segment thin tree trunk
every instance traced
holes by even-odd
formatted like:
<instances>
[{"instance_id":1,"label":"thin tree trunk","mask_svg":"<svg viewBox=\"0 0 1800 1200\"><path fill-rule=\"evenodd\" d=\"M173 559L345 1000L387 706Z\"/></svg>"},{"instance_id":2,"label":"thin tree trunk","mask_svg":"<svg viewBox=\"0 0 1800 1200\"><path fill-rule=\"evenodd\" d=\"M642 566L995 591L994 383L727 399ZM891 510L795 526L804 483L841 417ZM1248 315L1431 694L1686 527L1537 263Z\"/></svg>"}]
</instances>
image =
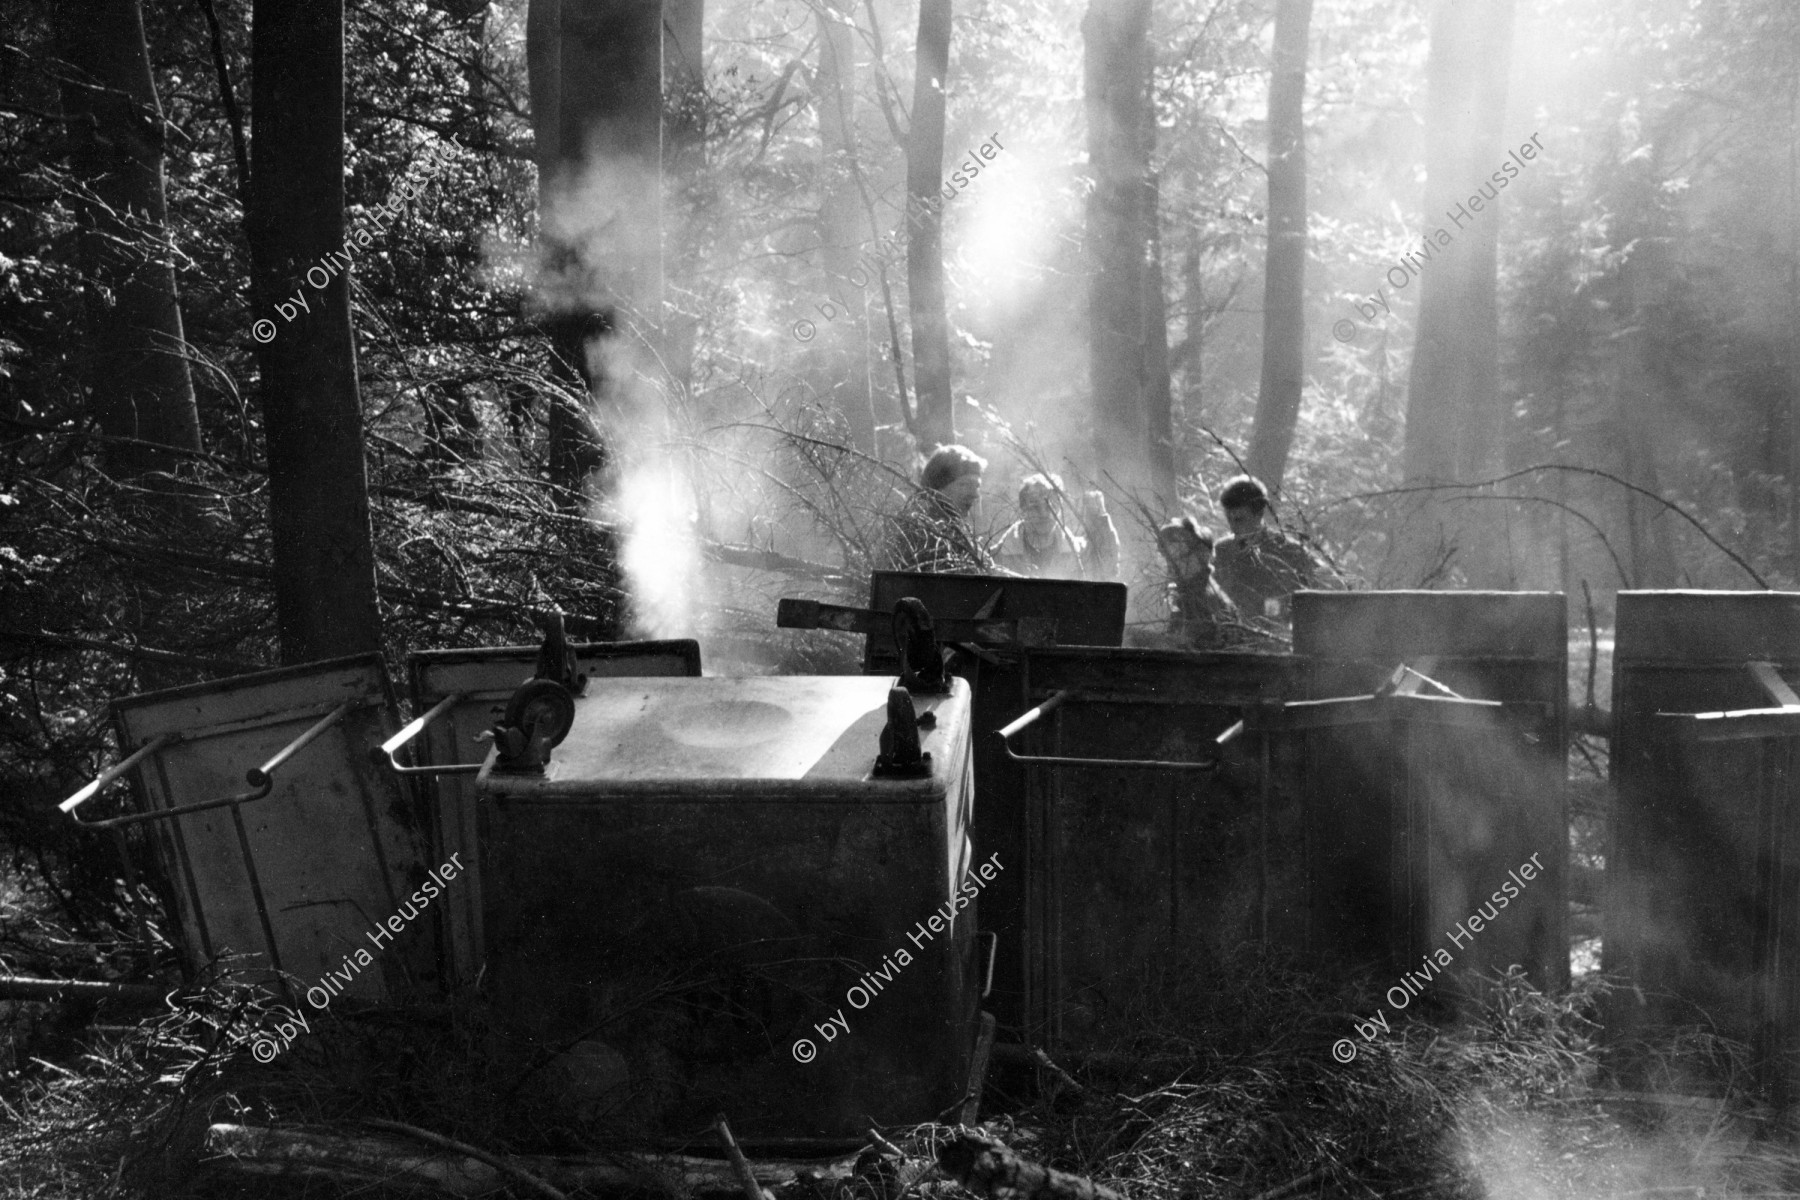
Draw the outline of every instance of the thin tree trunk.
<instances>
[{"instance_id":1,"label":"thin tree trunk","mask_svg":"<svg viewBox=\"0 0 1800 1200\"><path fill-rule=\"evenodd\" d=\"M544 221L546 204L554 192L554 178L559 160L560 134L560 48L561 0L529 0L526 19L526 52L529 100L534 139L533 157L539 173L538 199L540 223Z\"/></svg>"},{"instance_id":2,"label":"thin tree trunk","mask_svg":"<svg viewBox=\"0 0 1800 1200\"><path fill-rule=\"evenodd\" d=\"M693 353L700 325L698 304L691 300L702 269L709 223L705 218L706 148L706 99L703 56L704 0L664 0L662 53L666 96L663 125L663 168L678 214L671 223L666 283L669 301L664 312L664 365L683 390L691 386Z\"/></svg>"},{"instance_id":3,"label":"thin tree trunk","mask_svg":"<svg viewBox=\"0 0 1800 1200\"><path fill-rule=\"evenodd\" d=\"M1419 328L1410 378L1403 467L1408 482L1471 480L1487 476L1500 461L1502 424L1498 403L1498 317L1495 291L1500 182L1488 178L1501 158L1513 21L1514 0L1470 4L1460 0L1438 0L1432 27L1428 87L1425 233L1435 251L1428 271L1422 271Z\"/></svg>"},{"instance_id":4,"label":"thin tree trunk","mask_svg":"<svg viewBox=\"0 0 1800 1200\"><path fill-rule=\"evenodd\" d=\"M1304 127L1305 78L1312 0L1277 0L1269 104L1268 212L1261 382L1246 464L1273 492L1281 489L1302 399L1305 356L1305 268L1307 248L1306 165Z\"/></svg>"},{"instance_id":5,"label":"thin tree trunk","mask_svg":"<svg viewBox=\"0 0 1800 1200\"><path fill-rule=\"evenodd\" d=\"M1800 77L1790 78L1787 138L1788 160L1788 299L1790 314L1784 354L1790 400L1788 417L1789 429L1787 465L1789 557L1792 569L1800 569Z\"/></svg>"},{"instance_id":6,"label":"thin tree trunk","mask_svg":"<svg viewBox=\"0 0 1800 1200\"><path fill-rule=\"evenodd\" d=\"M1158 511L1171 511L1177 499L1177 473L1167 322L1167 310L1161 254L1159 184L1153 173L1146 178L1144 217L1149 226L1148 253L1144 275L1146 332L1145 349L1146 412L1151 486Z\"/></svg>"},{"instance_id":7,"label":"thin tree trunk","mask_svg":"<svg viewBox=\"0 0 1800 1200\"><path fill-rule=\"evenodd\" d=\"M942 250L942 169L945 126L945 107L952 11L951 0L920 0L914 99L908 142L908 275L914 356L915 426L921 453L955 440L946 292Z\"/></svg>"},{"instance_id":8,"label":"thin tree trunk","mask_svg":"<svg viewBox=\"0 0 1800 1200\"><path fill-rule=\"evenodd\" d=\"M363 448L364 442L346 267L327 270L344 248L343 0L255 0L252 29L252 201L247 224L253 259L253 288L259 313L303 289L307 307L280 325L261 351L261 387L269 469L274 584L281 657L291 663L380 649L380 630Z\"/></svg>"},{"instance_id":9,"label":"thin tree trunk","mask_svg":"<svg viewBox=\"0 0 1800 1200\"><path fill-rule=\"evenodd\" d=\"M93 0L91 4L63 6L57 13L62 51L72 69L61 90L70 123L72 167L86 192L77 205L88 318L85 386L91 411L105 435L195 451L201 447L198 417L168 236L163 162L164 120L152 77L139 0ZM158 454L153 447L111 442L106 449L107 468L117 477L133 478L172 467L177 458Z\"/></svg>"},{"instance_id":10,"label":"thin tree trunk","mask_svg":"<svg viewBox=\"0 0 1800 1200\"><path fill-rule=\"evenodd\" d=\"M1148 111L1150 66L1148 42L1149 0L1092 0L1083 21L1085 106L1088 123L1089 161L1094 183L1087 214L1090 267L1090 366L1096 455L1101 472L1129 488L1151 486L1148 346L1151 342L1146 301L1151 285L1146 278L1154 218L1148 178L1152 121Z\"/></svg>"},{"instance_id":11,"label":"thin tree trunk","mask_svg":"<svg viewBox=\"0 0 1800 1200\"><path fill-rule=\"evenodd\" d=\"M872 366L867 327L867 287L873 281L868 270L858 270L859 198L855 174L857 149L855 111L856 84L854 0L826 0L818 12L820 52L816 89L821 136L821 199L818 228L827 294L832 312L817 325L821 336L814 344L814 387L831 398L844 418L852 442L867 453L876 452Z\"/></svg>"}]
</instances>

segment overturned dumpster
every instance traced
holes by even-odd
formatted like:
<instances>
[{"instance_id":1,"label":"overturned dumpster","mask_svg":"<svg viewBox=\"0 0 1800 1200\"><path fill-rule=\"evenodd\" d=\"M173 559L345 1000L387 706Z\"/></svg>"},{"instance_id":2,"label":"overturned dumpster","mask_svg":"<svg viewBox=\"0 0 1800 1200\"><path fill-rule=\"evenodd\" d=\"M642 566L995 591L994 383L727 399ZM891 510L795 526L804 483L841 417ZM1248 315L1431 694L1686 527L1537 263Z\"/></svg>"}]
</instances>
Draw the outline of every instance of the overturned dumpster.
<instances>
[{"instance_id":1,"label":"overturned dumpster","mask_svg":"<svg viewBox=\"0 0 1800 1200\"><path fill-rule=\"evenodd\" d=\"M440 861L455 853L470 866L465 883L446 898L443 910L443 960L452 986L469 986L479 977L485 960L480 827L483 811L476 798L472 780L490 750L485 736L521 682L537 674L540 646L511 646L417 652L408 658L408 671L413 709L421 716L394 738L394 751L384 751L394 772L409 776L431 804L433 841ZM624 677L700 676L701 662L698 643L690 639L580 644L573 646L577 674L592 679ZM419 764L408 767L392 757L409 745Z\"/></svg>"},{"instance_id":2,"label":"overturned dumpster","mask_svg":"<svg viewBox=\"0 0 1800 1200\"><path fill-rule=\"evenodd\" d=\"M957 1108L969 1085L982 974L976 953L974 900L1003 867L973 861L967 684L950 679L936 695L898 690L889 677L774 677L743 679L619 679L591 681L570 712L567 736L541 765L496 753L475 783L487 811L483 851L488 978L498 1058L584 1123L606 1127L625 1113L629 1132L674 1138L702 1134L721 1110L743 1136L855 1137L872 1120L910 1125Z\"/></svg>"},{"instance_id":3,"label":"overturned dumpster","mask_svg":"<svg viewBox=\"0 0 1800 1200\"><path fill-rule=\"evenodd\" d=\"M404 796L395 778L370 764L366 751L396 723L392 692L378 656L369 654L126 698L112 705L122 760L63 803L62 809L83 825L112 835L124 850L125 831L140 827L153 839L190 973L222 957L239 977L284 988L298 980L291 999L368 946L366 937L428 880L433 859L423 810ZM435 937L415 931L351 975L344 988L353 998L381 1003L439 984ZM88 820L83 807L112 781L128 776L135 785L137 812ZM433 927L439 913L431 910L422 923Z\"/></svg>"}]
</instances>

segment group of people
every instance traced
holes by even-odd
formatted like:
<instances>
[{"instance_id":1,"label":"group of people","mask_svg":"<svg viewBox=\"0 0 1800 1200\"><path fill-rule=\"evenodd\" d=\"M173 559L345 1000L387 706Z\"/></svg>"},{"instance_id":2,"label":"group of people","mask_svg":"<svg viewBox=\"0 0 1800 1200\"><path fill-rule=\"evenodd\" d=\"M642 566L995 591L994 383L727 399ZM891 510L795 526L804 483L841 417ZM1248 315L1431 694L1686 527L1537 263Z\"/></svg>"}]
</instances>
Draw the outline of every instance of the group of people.
<instances>
[{"instance_id":1,"label":"group of people","mask_svg":"<svg viewBox=\"0 0 1800 1200\"><path fill-rule=\"evenodd\" d=\"M1064 518L1062 481L1054 475L1034 474L1023 480L1018 496L1021 518L1003 532L991 549L974 531L970 518L980 498L986 460L964 446L946 445L933 452L924 467L919 489L895 518L884 549L884 564L889 570L1099 579L1112 579L1118 571L1119 539L1100 491L1085 492L1078 506L1079 531Z\"/></svg>"},{"instance_id":2,"label":"group of people","mask_svg":"<svg viewBox=\"0 0 1800 1200\"><path fill-rule=\"evenodd\" d=\"M979 500L986 460L964 446L939 447L925 463L918 490L894 519L884 550L884 566L894 570L1103 580L1117 578L1120 540L1101 491L1086 491L1077 501L1072 521L1065 514L1063 482L1054 475L1039 473L1026 477L1017 493L1020 516L990 547L976 533L970 519ZM1266 487L1246 474L1228 481L1217 498L1231 535L1218 541L1190 515L1173 518L1157 529L1157 544L1168 568L1169 637L1177 644L1200 648L1221 645L1229 628L1271 630L1288 622L1290 596L1316 582L1316 564L1302 543L1267 522L1273 511Z\"/></svg>"}]
</instances>

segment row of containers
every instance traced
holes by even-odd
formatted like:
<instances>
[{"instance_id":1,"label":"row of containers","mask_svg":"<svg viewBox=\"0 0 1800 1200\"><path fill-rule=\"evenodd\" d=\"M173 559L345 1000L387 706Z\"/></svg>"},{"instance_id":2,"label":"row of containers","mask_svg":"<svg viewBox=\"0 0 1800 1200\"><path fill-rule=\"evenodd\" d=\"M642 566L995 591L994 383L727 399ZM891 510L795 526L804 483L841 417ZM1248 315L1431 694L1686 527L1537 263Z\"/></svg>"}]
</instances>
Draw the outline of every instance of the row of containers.
<instances>
[{"instance_id":1,"label":"row of containers","mask_svg":"<svg viewBox=\"0 0 1800 1200\"><path fill-rule=\"evenodd\" d=\"M692 640L576 646L572 709L544 766L519 769L489 751L497 716L516 719L522 680L547 674L538 647L420 652L408 660L409 724L378 657L339 660L129 698L112 706L122 760L62 805L72 819L119 842L142 835L191 972L227 962L301 1005L396 1007L448 993L486 1012L484 1056L510 1094L540 1095L584 1128L671 1143L699 1137L722 1109L749 1140L858 1138L868 1125L954 1118L967 1103L993 1033L1072 1053L1113 1044L1154 982L1175 966L1206 971L1251 944L1285 947L1325 972L1393 973L1452 959L1432 984L1447 1000L1514 964L1545 990L1566 988L1568 636L1565 597L1550 593L1304 592L1295 598L1292 655L1125 649L1122 585L878 573L866 611L784 601L781 623L866 632L865 676L705 678ZM1698 1022L1749 1045L1778 1088L1796 1040L1795 884L1784 875L1800 703L1783 678L1800 668L1800 595L1631 591L1619 595L1613 690L1615 810L1607 859L1605 966L1630 985L1613 990L1608 1030L1622 1048ZM889 613L907 597L918 599L963 666L939 685L888 636ZM119 778L132 782L136 804L103 819L91 799ZM896 748L916 736L918 754L894 770Z\"/></svg>"}]
</instances>

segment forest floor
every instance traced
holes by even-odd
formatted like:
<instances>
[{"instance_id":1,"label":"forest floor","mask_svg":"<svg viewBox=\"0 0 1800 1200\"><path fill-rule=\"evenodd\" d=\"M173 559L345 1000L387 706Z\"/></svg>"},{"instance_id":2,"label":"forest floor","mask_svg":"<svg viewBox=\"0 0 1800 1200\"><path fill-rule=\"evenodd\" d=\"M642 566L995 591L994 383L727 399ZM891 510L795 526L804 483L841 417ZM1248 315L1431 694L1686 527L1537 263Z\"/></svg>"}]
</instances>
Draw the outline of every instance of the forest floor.
<instances>
[{"instance_id":1,"label":"forest floor","mask_svg":"<svg viewBox=\"0 0 1800 1200\"><path fill-rule=\"evenodd\" d=\"M1744 1078L1745 1051L1693 1029L1658 1048L1642 1090L1622 1091L1603 1071L1597 1016L1607 985L1587 974L1563 997L1544 996L1516 975L1455 1006L1422 1000L1373 1037L1352 1031L1381 1006L1380 983L1330 984L1271 957L1248 953L1232 961L1173 966L1132 1002L1120 1036L1052 1068L1001 1061L991 1073L982 1113L984 1129L1025 1157L1085 1176L1135 1200L1261 1200L1303 1196L1548 1199L1800 1197L1800 1157L1789 1122L1729 1082ZM203 1150L207 1126L220 1122L367 1133L371 1119L401 1119L498 1152L569 1152L575 1145L529 1145L470 1095L472 1077L445 1044L467 1034L454 1014L432 1013L416 1022L342 1020L315 1030L272 1063L253 1062L249 1039L268 1014L258 994L216 986L155 1013L72 1012L46 1004L0 1003L10 1025L10 1057L0 1091L0 1198L418 1195L401 1187L245 1176ZM799 1183L774 1189L777 1200L956 1200L961 1188L922 1171L948 1128L885 1131L909 1161L825 1185ZM65 940L15 890L6 894L9 946ZM1729 1081L1722 1095L1701 1097L1690 1081L1700 1075ZM1354 1059L1339 1062L1333 1040L1352 1039Z\"/></svg>"}]
</instances>

